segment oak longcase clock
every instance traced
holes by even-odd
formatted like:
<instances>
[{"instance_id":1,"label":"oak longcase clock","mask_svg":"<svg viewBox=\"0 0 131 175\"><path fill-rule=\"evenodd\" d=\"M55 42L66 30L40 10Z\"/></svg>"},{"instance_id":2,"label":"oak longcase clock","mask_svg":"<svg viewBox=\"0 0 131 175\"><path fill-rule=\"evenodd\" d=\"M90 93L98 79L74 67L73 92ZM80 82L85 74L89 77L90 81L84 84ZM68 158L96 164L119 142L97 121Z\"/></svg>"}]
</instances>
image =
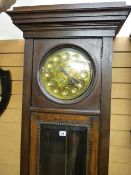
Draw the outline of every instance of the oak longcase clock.
<instances>
[{"instance_id":1,"label":"oak longcase clock","mask_svg":"<svg viewBox=\"0 0 131 175\"><path fill-rule=\"evenodd\" d=\"M12 17L14 24L20 28L24 32L25 44L24 82L23 101L21 159L21 175L108 175L109 141L110 117L111 71L112 47L112 40L118 32L128 15L130 7L127 7L124 2L119 3L105 3L83 4L61 5L22 7L18 7L7 13Z\"/></svg>"}]
</instances>

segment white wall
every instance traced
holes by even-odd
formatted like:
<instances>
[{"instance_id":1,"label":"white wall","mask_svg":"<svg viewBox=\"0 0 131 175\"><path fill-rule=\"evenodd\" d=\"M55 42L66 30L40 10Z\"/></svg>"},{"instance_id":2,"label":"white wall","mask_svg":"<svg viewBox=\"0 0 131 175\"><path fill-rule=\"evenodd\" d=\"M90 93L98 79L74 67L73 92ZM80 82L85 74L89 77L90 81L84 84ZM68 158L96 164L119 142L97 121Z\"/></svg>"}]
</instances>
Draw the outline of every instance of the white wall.
<instances>
[{"instance_id":1,"label":"white wall","mask_svg":"<svg viewBox=\"0 0 131 175\"><path fill-rule=\"evenodd\" d=\"M10 17L5 13L1 13L0 16L0 40L9 39L19 39L23 38L23 34L18 28L13 25ZM61 0L63 1L59 0L17 0L16 4L13 6L27 6L42 5L59 4L77 3L96 2L100 2L119 1L123 1L121 0ZM129 35L131 31L131 15L130 15L125 24L122 28L118 35L119 36L129 36ZM131 5L131 0L126 0L127 4L130 5Z\"/></svg>"}]
</instances>

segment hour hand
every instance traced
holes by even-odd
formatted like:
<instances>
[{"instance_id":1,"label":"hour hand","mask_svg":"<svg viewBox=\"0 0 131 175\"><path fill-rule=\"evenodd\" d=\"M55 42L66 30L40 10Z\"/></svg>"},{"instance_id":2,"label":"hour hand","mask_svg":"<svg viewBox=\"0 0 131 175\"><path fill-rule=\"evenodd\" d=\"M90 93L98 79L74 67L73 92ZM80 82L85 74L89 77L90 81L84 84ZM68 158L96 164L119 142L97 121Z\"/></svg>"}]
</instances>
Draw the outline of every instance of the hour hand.
<instances>
[{"instance_id":1,"label":"hour hand","mask_svg":"<svg viewBox=\"0 0 131 175\"><path fill-rule=\"evenodd\" d=\"M80 82L78 80L72 77L70 79L70 83L74 85L76 85Z\"/></svg>"},{"instance_id":2,"label":"hour hand","mask_svg":"<svg viewBox=\"0 0 131 175\"><path fill-rule=\"evenodd\" d=\"M69 76L65 69L62 67L60 67L60 71L64 73L64 75Z\"/></svg>"},{"instance_id":3,"label":"hour hand","mask_svg":"<svg viewBox=\"0 0 131 175\"><path fill-rule=\"evenodd\" d=\"M70 85L71 83L71 85L75 85L80 82L78 80L74 78L69 76L69 75L63 67L60 67L60 71L64 73L64 75L68 77Z\"/></svg>"}]
</instances>

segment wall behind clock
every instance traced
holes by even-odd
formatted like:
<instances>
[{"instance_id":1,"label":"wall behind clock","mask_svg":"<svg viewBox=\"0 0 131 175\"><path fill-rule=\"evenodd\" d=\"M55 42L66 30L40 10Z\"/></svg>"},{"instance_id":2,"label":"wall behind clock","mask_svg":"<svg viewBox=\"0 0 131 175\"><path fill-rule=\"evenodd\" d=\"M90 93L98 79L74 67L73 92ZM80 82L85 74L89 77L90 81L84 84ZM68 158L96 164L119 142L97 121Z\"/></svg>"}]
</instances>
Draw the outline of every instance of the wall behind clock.
<instances>
[{"instance_id":1,"label":"wall behind clock","mask_svg":"<svg viewBox=\"0 0 131 175\"><path fill-rule=\"evenodd\" d=\"M131 169L131 137L130 133L131 127L131 43L128 38L116 38L114 42L113 63L112 69L113 73L112 80L112 93L111 126L110 153L109 175L130 175ZM10 69L12 76L12 94L10 102L7 109L4 113L0 118L0 175L20 175L19 171L20 169L20 143L21 121L22 92L23 74L23 62L24 44L24 40L4 40L0 42L0 66L4 69Z\"/></svg>"}]
</instances>

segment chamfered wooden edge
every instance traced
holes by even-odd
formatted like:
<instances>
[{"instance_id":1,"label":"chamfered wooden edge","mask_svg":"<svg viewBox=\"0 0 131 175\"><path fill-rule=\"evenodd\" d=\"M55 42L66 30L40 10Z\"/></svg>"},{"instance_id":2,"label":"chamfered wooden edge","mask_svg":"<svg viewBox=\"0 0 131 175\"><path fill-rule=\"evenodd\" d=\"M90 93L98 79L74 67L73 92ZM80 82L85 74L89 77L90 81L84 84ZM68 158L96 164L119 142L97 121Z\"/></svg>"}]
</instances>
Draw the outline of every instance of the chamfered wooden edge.
<instances>
[{"instance_id":1,"label":"chamfered wooden edge","mask_svg":"<svg viewBox=\"0 0 131 175\"><path fill-rule=\"evenodd\" d=\"M28 175L29 171L29 157L30 137L30 110L31 92L32 73L32 68L33 50L33 39L27 39L25 42L25 50L24 67L24 72L23 89L23 98L22 115L22 121L21 144L21 163L20 174L23 175Z\"/></svg>"},{"instance_id":2,"label":"chamfered wooden edge","mask_svg":"<svg viewBox=\"0 0 131 175\"><path fill-rule=\"evenodd\" d=\"M99 146L99 157L98 164L99 162L98 169L98 174L101 175L108 175L108 171L109 153L109 145L110 127L110 115L111 97L111 89L112 71L112 47L113 39L111 38L103 38L103 44L102 63L102 75L101 94L101 108L100 127L100 134L99 141L100 139Z\"/></svg>"},{"instance_id":3,"label":"chamfered wooden edge","mask_svg":"<svg viewBox=\"0 0 131 175\"><path fill-rule=\"evenodd\" d=\"M61 113L68 114L72 114L77 115L75 114L81 115L85 115L96 116L100 116L101 112L100 114L100 110L84 110L80 109L82 110L78 109L79 110L75 109L64 109L60 108L60 109L55 108L57 109L53 108L48 108L50 109L46 108L48 109L41 107L30 107L30 111L33 112L48 113L56 113L63 114Z\"/></svg>"}]
</instances>

